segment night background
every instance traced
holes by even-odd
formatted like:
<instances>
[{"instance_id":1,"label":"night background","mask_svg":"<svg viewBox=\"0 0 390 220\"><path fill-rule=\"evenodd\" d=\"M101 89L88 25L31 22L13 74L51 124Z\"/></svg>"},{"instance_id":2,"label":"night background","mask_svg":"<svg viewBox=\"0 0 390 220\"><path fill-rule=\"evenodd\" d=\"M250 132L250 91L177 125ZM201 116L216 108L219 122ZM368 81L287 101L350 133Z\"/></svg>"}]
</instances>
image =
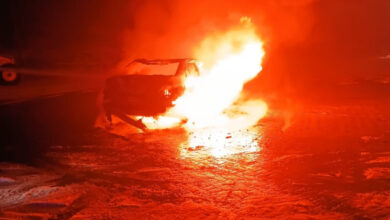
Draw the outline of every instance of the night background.
<instances>
[{"instance_id":1,"label":"night background","mask_svg":"<svg viewBox=\"0 0 390 220\"><path fill-rule=\"evenodd\" d=\"M6 219L231 219L386 219L390 217L390 153L389 149L390 63L390 1L384 0L243 0L239 1L135 0L77 0L53 1L1 0L0 5L0 56L11 57L15 62L9 71L18 73L18 83L0 85L0 214ZM136 125L138 118L126 122L122 116L125 109L107 103L107 88L114 87L109 79L129 74L128 65L134 59L168 59L193 58L201 42L211 36L219 36L237 26L243 16L249 17L263 45L264 54L261 73L244 83L241 96L247 99L261 99L267 106L267 113L252 126L235 132L220 125L225 142L234 143L235 136L245 140L255 132L256 151L243 150L220 158L209 154L215 132L207 135L209 143L186 146L194 133L183 125L167 128L142 131ZM116 118L109 128L99 122L107 116L108 108ZM222 78L215 82L216 90L228 80ZM153 90L149 84L138 83L142 87ZM121 102L127 98L117 94ZM120 87L127 81L119 81Z\"/></svg>"}]
</instances>

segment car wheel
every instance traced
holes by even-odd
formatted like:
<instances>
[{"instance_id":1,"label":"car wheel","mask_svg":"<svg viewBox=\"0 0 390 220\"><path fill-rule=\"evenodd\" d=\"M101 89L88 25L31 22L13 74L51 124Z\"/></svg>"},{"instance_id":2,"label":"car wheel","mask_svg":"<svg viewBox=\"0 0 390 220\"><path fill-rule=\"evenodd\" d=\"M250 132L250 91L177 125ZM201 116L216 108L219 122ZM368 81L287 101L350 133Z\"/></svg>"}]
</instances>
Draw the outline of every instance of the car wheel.
<instances>
[{"instance_id":1,"label":"car wheel","mask_svg":"<svg viewBox=\"0 0 390 220\"><path fill-rule=\"evenodd\" d=\"M13 85L17 84L20 80L20 74L14 71L10 71L6 70L4 71L0 71L0 83L3 85ZM1 67L5 67L5 64L4 66Z\"/></svg>"}]
</instances>

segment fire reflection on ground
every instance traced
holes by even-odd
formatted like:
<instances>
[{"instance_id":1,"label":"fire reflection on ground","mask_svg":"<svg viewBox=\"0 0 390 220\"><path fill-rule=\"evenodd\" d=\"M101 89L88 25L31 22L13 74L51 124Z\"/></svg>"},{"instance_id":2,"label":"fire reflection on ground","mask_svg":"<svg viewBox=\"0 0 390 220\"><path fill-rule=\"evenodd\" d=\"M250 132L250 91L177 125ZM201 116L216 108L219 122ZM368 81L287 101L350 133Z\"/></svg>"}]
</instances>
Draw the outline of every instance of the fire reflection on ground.
<instances>
[{"instance_id":1,"label":"fire reflection on ground","mask_svg":"<svg viewBox=\"0 0 390 220\"><path fill-rule=\"evenodd\" d=\"M259 141L260 137L258 133L252 129L242 130L231 132L224 131L223 129L204 129L188 134L188 139L185 143L181 145L181 157L186 158L195 158L199 159L211 156L217 158L231 157L237 154L249 153L258 152L260 151Z\"/></svg>"}]
</instances>

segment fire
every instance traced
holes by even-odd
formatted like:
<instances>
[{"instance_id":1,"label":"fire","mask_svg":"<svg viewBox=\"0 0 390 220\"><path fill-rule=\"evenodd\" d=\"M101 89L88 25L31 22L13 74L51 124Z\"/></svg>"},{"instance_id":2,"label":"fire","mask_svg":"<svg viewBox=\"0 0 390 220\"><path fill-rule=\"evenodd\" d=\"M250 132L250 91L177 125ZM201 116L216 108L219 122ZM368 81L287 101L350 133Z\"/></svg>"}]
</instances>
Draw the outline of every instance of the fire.
<instances>
[{"instance_id":1,"label":"fire","mask_svg":"<svg viewBox=\"0 0 390 220\"><path fill-rule=\"evenodd\" d=\"M234 153L230 147L240 145L246 145L251 152L256 150L257 143L252 136L237 135L230 137L229 133L251 127L257 123L259 119L265 115L267 110L267 105L260 100L243 100L242 90L245 83L254 78L262 69L262 61L264 56L263 43L256 34L255 29L248 18L243 18L241 26L222 34L211 36L205 39L195 51L194 55L202 64L199 76L190 76L184 79L185 93L175 101L175 106L164 115L155 120L144 118L143 122L150 128L165 128L178 125L182 119L188 119L184 126L189 133L189 147L194 148L201 146L209 146L213 148L209 151L214 156L219 157Z\"/></svg>"}]
</instances>

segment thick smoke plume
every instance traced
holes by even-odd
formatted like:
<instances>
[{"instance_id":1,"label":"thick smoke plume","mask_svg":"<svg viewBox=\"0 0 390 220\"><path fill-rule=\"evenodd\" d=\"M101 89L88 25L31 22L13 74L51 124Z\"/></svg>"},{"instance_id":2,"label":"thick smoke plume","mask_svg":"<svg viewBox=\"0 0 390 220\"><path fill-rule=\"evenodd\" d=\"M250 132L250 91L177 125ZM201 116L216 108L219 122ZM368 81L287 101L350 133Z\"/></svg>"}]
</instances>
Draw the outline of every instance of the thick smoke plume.
<instances>
[{"instance_id":1,"label":"thick smoke plume","mask_svg":"<svg viewBox=\"0 0 390 220\"><path fill-rule=\"evenodd\" d=\"M255 1L251 0L235 1L222 1L216 0L206 1L154 0L149 0L145 1L134 1L129 4L129 10L134 12L131 19L133 23L131 27L126 30L123 36L124 48L124 64L129 60L137 57L154 58L192 57L194 48L206 36L224 31L232 26L237 24L242 16L246 16L251 17L258 30L258 33L266 43L266 47L271 47L283 44L290 44L305 39L306 34L310 31L312 24L312 16L310 8L311 1L307 0L294 1L278 0L271 0Z\"/></svg>"}]
</instances>

